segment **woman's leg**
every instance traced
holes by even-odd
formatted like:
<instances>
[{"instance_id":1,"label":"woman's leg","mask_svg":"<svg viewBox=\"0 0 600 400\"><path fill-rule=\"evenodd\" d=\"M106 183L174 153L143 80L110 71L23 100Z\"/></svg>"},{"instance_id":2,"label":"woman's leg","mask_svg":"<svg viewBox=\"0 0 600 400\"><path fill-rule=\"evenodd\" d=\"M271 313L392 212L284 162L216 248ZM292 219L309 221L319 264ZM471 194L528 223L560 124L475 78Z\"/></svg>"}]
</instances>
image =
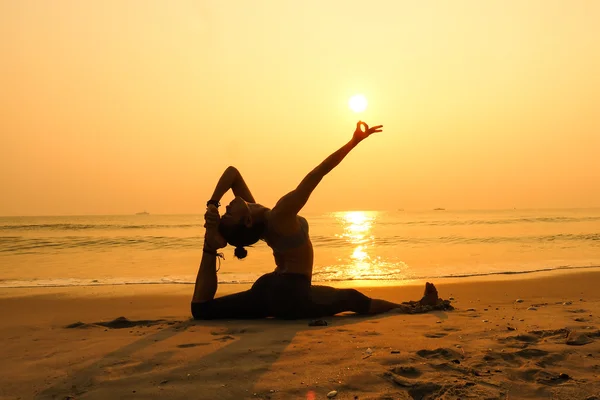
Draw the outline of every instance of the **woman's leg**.
<instances>
[{"instance_id":1,"label":"woman's leg","mask_svg":"<svg viewBox=\"0 0 600 400\"><path fill-rule=\"evenodd\" d=\"M191 302L191 311L194 319L208 320L211 319L256 319L268 317L267 311L259 296L251 289L246 291L224 296L207 301L201 302Z\"/></svg>"},{"instance_id":2,"label":"woman's leg","mask_svg":"<svg viewBox=\"0 0 600 400\"><path fill-rule=\"evenodd\" d=\"M245 319L262 318L266 317L266 309L261 298L256 292L251 289L246 291L225 296L218 298L214 298L217 288L216 254L205 252L203 255L196 281L194 292L191 304L191 311L194 319Z\"/></svg>"},{"instance_id":3,"label":"woman's leg","mask_svg":"<svg viewBox=\"0 0 600 400\"><path fill-rule=\"evenodd\" d=\"M310 295L308 303L304 308L304 312L306 316L312 318L326 316L332 316L339 313L348 311L360 314L369 314L373 300L365 295L354 289L339 289L327 286L313 285L310 289Z\"/></svg>"},{"instance_id":4,"label":"woman's leg","mask_svg":"<svg viewBox=\"0 0 600 400\"><path fill-rule=\"evenodd\" d=\"M203 252L203 253L196 280L192 301L192 303L197 302L205 302L213 299L216 293L217 287L217 279L216 260L217 256L216 253Z\"/></svg>"},{"instance_id":5,"label":"woman's leg","mask_svg":"<svg viewBox=\"0 0 600 400\"><path fill-rule=\"evenodd\" d=\"M419 301L404 302L399 304L379 299L372 299L354 289L340 289L324 286L311 286L311 301L307 311L308 317L331 316L338 313L350 311L360 314L377 314L392 311L400 313L421 313L441 309L448 310L453 308L448 301L444 301L438 298L437 290L434 285L430 283L426 283L425 292L423 298Z\"/></svg>"},{"instance_id":6,"label":"woman's leg","mask_svg":"<svg viewBox=\"0 0 600 400\"><path fill-rule=\"evenodd\" d=\"M438 297L438 293L433 283L426 282L424 294L421 300L405 302L399 304L386 301L387 300L372 299L369 314L376 314L391 311L393 310L398 313L420 313L430 311L434 309L451 309L449 302L443 300Z\"/></svg>"}]
</instances>

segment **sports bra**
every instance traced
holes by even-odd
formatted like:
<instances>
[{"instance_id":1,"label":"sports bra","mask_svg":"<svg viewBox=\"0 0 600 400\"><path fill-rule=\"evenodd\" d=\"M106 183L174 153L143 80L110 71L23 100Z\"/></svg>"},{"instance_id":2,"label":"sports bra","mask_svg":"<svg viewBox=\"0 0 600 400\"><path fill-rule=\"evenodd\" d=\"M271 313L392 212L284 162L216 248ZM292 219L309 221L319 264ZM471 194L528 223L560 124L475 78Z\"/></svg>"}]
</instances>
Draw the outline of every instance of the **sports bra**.
<instances>
[{"instance_id":1,"label":"sports bra","mask_svg":"<svg viewBox=\"0 0 600 400\"><path fill-rule=\"evenodd\" d=\"M299 247L305 243L308 240L309 230L308 222L304 217L298 216L298 220L301 228L296 232L292 234L286 235L279 234L278 232L271 230L269 240L267 240L267 244L272 248L274 252L281 253L293 248Z\"/></svg>"}]
</instances>

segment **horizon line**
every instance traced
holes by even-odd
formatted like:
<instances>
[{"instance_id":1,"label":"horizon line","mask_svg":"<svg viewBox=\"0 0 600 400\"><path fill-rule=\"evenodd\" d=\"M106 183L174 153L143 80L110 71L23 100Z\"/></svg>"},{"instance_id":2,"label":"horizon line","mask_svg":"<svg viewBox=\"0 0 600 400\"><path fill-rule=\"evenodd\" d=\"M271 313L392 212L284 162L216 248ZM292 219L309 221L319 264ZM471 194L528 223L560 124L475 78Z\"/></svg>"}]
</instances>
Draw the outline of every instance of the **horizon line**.
<instances>
[{"instance_id":1,"label":"horizon line","mask_svg":"<svg viewBox=\"0 0 600 400\"><path fill-rule=\"evenodd\" d=\"M325 214L351 212L418 212L435 211L439 213L448 212L486 211L541 211L592 210L600 210L600 206L594 207L551 207L529 208L466 208L462 209L444 208L423 208L405 209L401 208L393 209L370 209L372 210L362 209L332 210L326 211L310 211L301 214L307 215L312 214ZM203 212L191 213L158 213L154 214L149 212L145 215L138 215L136 211L131 213L124 213L108 214L104 213L74 214L32 214L10 215L0 215L0 218L41 217L80 217L103 216L137 216L141 217L148 216L168 216L203 215Z\"/></svg>"}]
</instances>

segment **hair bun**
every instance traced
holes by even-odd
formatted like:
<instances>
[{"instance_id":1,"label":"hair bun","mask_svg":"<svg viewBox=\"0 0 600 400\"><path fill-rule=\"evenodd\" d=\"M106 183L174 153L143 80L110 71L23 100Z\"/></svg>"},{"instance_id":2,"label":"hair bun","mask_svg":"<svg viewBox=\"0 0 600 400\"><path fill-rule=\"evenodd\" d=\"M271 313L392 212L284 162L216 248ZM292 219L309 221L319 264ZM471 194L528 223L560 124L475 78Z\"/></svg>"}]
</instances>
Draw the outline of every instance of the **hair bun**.
<instances>
[{"instance_id":1,"label":"hair bun","mask_svg":"<svg viewBox=\"0 0 600 400\"><path fill-rule=\"evenodd\" d=\"M234 251L234 256L239 259L242 259L246 257L248 253L246 249L243 247L236 247Z\"/></svg>"}]
</instances>

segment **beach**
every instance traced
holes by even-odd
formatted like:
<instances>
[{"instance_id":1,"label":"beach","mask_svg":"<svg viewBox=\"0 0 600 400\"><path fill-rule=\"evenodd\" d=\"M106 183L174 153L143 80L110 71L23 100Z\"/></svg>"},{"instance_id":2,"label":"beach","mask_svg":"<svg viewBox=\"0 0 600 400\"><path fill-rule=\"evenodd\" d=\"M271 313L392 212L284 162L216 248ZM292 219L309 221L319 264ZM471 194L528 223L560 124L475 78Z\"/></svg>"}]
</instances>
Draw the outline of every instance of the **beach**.
<instances>
[{"instance_id":1,"label":"beach","mask_svg":"<svg viewBox=\"0 0 600 400\"><path fill-rule=\"evenodd\" d=\"M0 190L0 400L122 400L137 399L234 400L563 399L600 400L600 112L600 1L270 1L156 1L0 1ZM340 310L395 310L379 315L357 315L348 312L315 320L193 320L190 299L209 301L218 297L247 290L258 281L252 293L193 307L196 317L232 315L318 316ZM307 291L310 285L357 289L377 302L351 291Z\"/></svg>"},{"instance_id":2,"label":"beach","mask_svg":"<svg viewBox=\"0 0 600 400\"><path fill-rule=\"evenodd\" d=\"M193 285L119 285L0 289L0 335L2 343L0 374L0 399L326 399L328 395L338 399L538 399L593 399L600 395L600 320L600 269L581 272L559 271L521 275L435 280L441 298L453 298L454 311L412 315L389 314L367 317L344 315L326 318L328 326L309 326L307 320L192 321L188 309ZM397 302L420 298L424 282L413 281L374 286L368 282L359 289L368 295ZM220 285L217 296L247 288L239 285ZM339 283L335 286L354 285L350 283Z\"/></svg>"}]
</instances>

